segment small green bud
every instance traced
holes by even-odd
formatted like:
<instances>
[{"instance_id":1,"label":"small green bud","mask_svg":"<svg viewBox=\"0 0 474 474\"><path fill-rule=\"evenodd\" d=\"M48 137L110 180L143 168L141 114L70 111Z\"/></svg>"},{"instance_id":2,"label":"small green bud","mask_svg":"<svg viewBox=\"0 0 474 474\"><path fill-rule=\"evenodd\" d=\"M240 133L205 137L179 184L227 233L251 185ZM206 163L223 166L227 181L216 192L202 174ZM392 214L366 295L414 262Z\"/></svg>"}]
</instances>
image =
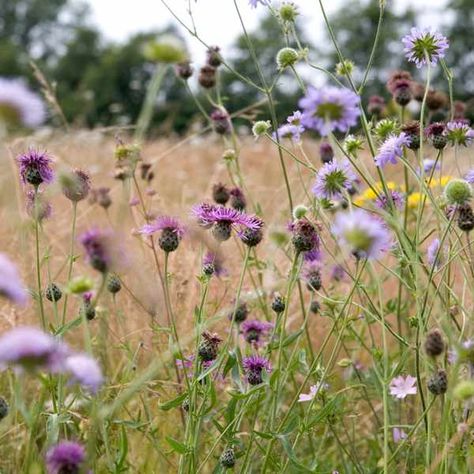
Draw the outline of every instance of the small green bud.
<instances>
[{"instance_id":1,"label":"small green bud","mask_svg":"<svg viewBox=\"0 0 474 474\"><path fill-rule=\"evenodd\" d=\"M453 179L449 181L444 190L444 194L449 204L453 204L460 205L467 203L472 197L472 189L470 184L466 181L462 179Z\"/></svg>"},{"instance_id":2,"label":"small green bud","mask_svg":"<svg viewBox=\"0 0 474 474\"><path fill-rule=\"evenodd\" d=\"M354 64L352 61L348 60L344 60L344 61L337 64L335 69L338 76L344 76L351 75L354 69Z\"/></svg>"},{"instance_id":3,"label":"small green bud","mask_svg":"<svg viewBox=\"0 0 474 474\"><path fill-rule=\"evenodd\" d=\"M187 56L184 45L182 43L177 37L166 35L149 42L144 46L144 55L148 60L156 62L167 63L167 64L180 63L186 60Z\"/></svg>"},{"instance_id":4,"label":"small green bud","mask_svg":"<svg viewBox=\"0 0 474 474\"><path fill-rule=\"evenodd\" d=\"M93 288L94 284L90 278L86 277L77 277L70 281L67 288L69 293L76 294L80 294L89 291Z\"/></svg>"},{"instance_id":5,"label":"small green bud","mask_svg":"<svg viewBox=\"0 0 474 474\"><path fill-rule=\"evenodd\" d=\"M344 142L344 143L343 147L347 154L353 156L353 157L357 157L359 151L363 149L363 142L360 138L356 137L353 135L348 135Z\"/></svg>"},{"instance_id":6,"label":"small green bud","mask_svg":"<svg viewBox=\"0 0 474 474\"><path fill-rule=\"evenodd\" d=\"M252 131L253 135L257 138L263 135L264 135L270 130L271 126L270 121L258 121L253 124Z\"/></svg>"},{"instance_id":7,"label":"small green bud","mask_svg":"<svg viewBox=\"0 0 474 474\"><path fill-rule=\"evenodd\" d=\"M233 149L228 149L224 151L222 157L225 161L235 161L235 160L237 157L236 151Z\"/></svg>"},{"instance_id":8,"label":"small green bud","mask_svg":"<svg viewBox=\"0 0 474 474\"><path fill-rule=\"evenodd\" d=\"M280 50L277 54L276 58L276 62L279 70L283 70L287 68L292 66L297 63L299 59L299 55L297 51L293 48L285 47Z\"/></svg>"},{"instance_id":9,"label":"small green bud","mask_svg":"<svg viewBox=\"0 0 474 474\"><path fill-rule=\"evenodd\" d=\"M299 13L298 13L296 5L293 3L285 3L280 7L279 12L280 17L284 22L293 23L294 23Z\"/></svg>"},{"instance_id":10,"label":"small green bud","mask_svg":"<svg viewBox=\"0 0 474 474\"><path fill-rule=\"evenodd\" d=\"M393 134L397 134L400 130L400 125L396 121L389 119L383 119L376 124L374 128L374 132L378 139L382 142L389 136Z\"/></svg>"},{"instance_id":11,"label":"small green bud","mask_svg":"<svg viewBox=\"0 0 474 474\"><path fill-rule=\"evenodd\" d=\"M302 219L307 213L309 209L306 206L302 205L297 205L293 210L293 218L296 219Z\"/></svg>"},{"instance_id":12,"label":"small green bud","mask_svg":"<svg viewBox=\"0 0 474 474\"><path fill-rule=\"evenodd\" d=\"M470 380L465 380L460 382L459 382L454 389L453 394L455 398L462 400L467 400L473 397L474 397L474 381Z\"/></svg>"}]
</instances>

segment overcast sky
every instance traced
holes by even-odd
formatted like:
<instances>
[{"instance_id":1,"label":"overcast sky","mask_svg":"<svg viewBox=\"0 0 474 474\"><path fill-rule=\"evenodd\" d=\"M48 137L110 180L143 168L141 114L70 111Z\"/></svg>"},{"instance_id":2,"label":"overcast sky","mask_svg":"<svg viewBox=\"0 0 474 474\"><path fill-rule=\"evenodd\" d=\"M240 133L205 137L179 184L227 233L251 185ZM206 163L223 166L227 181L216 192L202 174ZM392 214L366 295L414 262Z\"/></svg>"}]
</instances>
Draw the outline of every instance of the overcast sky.
<instances>
[{"instance_id":1,"label":"overcast sky","mask_svg":"<svg viewBox=\"0 0 474 474\"><path fill-rule=\"evenodd\" d=\"M172 16L160 0L88 0L91 6L94 20L108 39L120 41L137 32L150 30L164 26L170 23L176 23ZM192 7L198 33L207 43L219 45L225 50L241 31L233 0L191 0ZM398 10L410 5L423 12L422 26L429 26L437 23L442 17L442 7L446 0L386 0L395 5ZM322 17L317 0L291 0L299 7L301 14L300 21L304 21L304 26L310 37L315 41L320 39ZM247 0L238 0L238 4L246 25L251 29L258 25L258 16L264 13L264 7L260 7L255 10L251 9ZM189 24L189 17L186 11L188 0L164 0L185 23ZM192 41L188 36L188 42L191 49L192 57L198 60L204 55L203 48L197 41ZM324 3L329 14L342 5L346 0L326 0ZM272 0L275 5L281 4L280 0Z\"/></svg>"}]
</instances>

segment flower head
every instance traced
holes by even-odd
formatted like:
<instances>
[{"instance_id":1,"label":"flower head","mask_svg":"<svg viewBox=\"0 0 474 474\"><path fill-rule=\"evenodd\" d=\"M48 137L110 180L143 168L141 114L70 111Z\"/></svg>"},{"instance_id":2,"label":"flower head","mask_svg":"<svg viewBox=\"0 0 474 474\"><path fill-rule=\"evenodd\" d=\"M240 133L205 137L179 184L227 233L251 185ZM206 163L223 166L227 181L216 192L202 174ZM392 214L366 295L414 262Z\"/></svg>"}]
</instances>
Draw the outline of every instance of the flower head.
<instances>
[{"instance_id":1,"label":"flower head","mask_svg":"<svg viewBox=\"0 0 474 474\"><path fill-rule=\"evenodd\" d=\"M116 246L113 239L113 234L111 230L102 230L95 228L93 228L82 234L79 239L85 249L87 260L93 268L103 273L109 271L113 265L114 261Z\"/></svg>"},{"instance_id":2,"label":"flower head","mask_svg":"<svg viewBox=\"0 0 474 474\"><path fill-rule=\"evenodd\" d=\"M301 134L303 130L304 132L304 127L290 124L286 123L279 127L275 133L274 131L273 136L274 140L288 139L295 143L299 143L301 140Z\"/></svg>"},{"instance_id":3,"label":"flower head","mask_svg":"<svg viewBox=\"0 0 474 474\"><path fill-rule=\"evenodd\" d=\"M393 441L396 443L400 443L398 442L402 441L407 438L407 434L406 433L403 429L396 427L394 428L393 429Z\"/></svg>"},{"instance_id":4,"label":"flower head","mask_svg":"<svg viewBox=\"0 0 474 474\"><path fill-rule=\"evenodd\" d=\"M271 372L271 365L269 360L261 356L257 355L252 355L243 359L243 367L246 373L247 382L251 385L257 385L263 382L263 372L267 373Z\"/></svg>"},{"instance_id":5,"label":"flower head","mask_svg":"<svg viewBox=\"0 0 474 474\"><path fill-rule=\"evenodd\" d=\"M464 177L465 181L467 181L469 184L474 185L474 169L472 169L468 171Z\"/></svg>"},{"instance_id":6,"label":"flower head","mask_svg":"<svg viewBox=\"0 0 474 474\"><path fill-rule=\"evenodd\" d=\"M46 455L46 465L48 474L56 474L77 473L81 472L80 469L85 460L86 455L84 447L80 443L69 441L62 441L50 448Z\"/></svg>"},{"instance_id":7,"label":"flower head","mask_svg":"<svg viewBox=\"0 0 474 474\"><path fill-rule=\"evenodd\" d=\"M465 121L461 120L454 120L456 121L451 121L446 124L446 136L449 143L454 146L455 145L470 146L474 138L474 131Z\"/></svg>"},{"instance_id":8,"label":"flower head","mask_svg":"<svg viewBox=\"0 0 474 474\"><path fill-rule=\"evenodd\" d=\"M27 191L26 198L26 210L29 216L34 219L38 219L39 222L50 217L52 213L52 207L50 203L44 199L43 193L40 191L36 192L31 189Z\"/></svg>"},{"instance_id":9,"label":"flower head","mask_svg":"<svg viewBox=\"0 0 474 474\"><path fill-rule=\"evenodd\" d=\"M80 384L84 388L88 390L92 393L96 393L103 383L103 377L101 369L96 360L86 354L72 354L65 359L65 370L70 374L72 382Z\"/></svg>"},{"instance_id":10,"label":"flower head","mask_svg":"<svg viewBox=\"0 0 474 474\"><path fill-rule=\"evenodd\" d=\"M411 33L402 38L402 42L404 45L404 51L407 58L410 62L414 62L418 68L420 68L429 62L433 67L437 64L438 60L445 57L446 50L449 48L449 43L446 37L435 31L428 29L411 28Z\"/></svg>"},{"instance_id":11,"label":"flower head","mask_svg":"<svg viewBox=\"0 0 474 474\"><path fill-rule=\"evenodd\" d=\"M307 394L301 393L299 396L298 402L303 402L312 401L319 393L324 391L328 389L328 384L319 382L317 384L310 386L310 392Z\"/></svg>"},{"instance_id":12,"label":"flower head","mask_svg":"<svg viewBox=\"0 0 474 474\"><path fill-rule=\"evenodd\" d=\"M357 209L349 213L341 213L337 214L332 229L333 234L337 237L341 245L348 247L353 254L358 258L366 258L372 260L380 259L392 246L392 239L389 231L382 221L363 210Z\"/></svg>"},{"instance_id":13,"label":"flower head","mask_svg":"<svg viewBox=\"0 0 474 474\"><path fill-rule=\"evenodd\" d=\"M330 86L319 89L310 86L306 95L300 100L299 104L302 109L301 123L304 127L318 131L322 136L326 136L330 133L338 130L343 133L348 131L351 127L355 125L360 114L359 105L360 100L358 95L348 89Z\"/></svg>"},{"instance_id":14,"label":"flower head","mask_svg":"<svg viewBox=\"0 0 474 474\"><path fill-rule=\"evenodd\" d=\"M247 0L249 1L249 5L253 8L256 8L258 4L264 5L264 6L269 4L269 0Z\"/></svg>"},{"instance_id":15,"label":"flower head","mask_svg":"<svg viewBox=\"0 0 474 474\"><path fill-rule=\"evenodd\" d=\"M29 151L16 157L19 168L20 176L23 183L28 183L37 186L44 182L45 183L49 183L53 181L54 175L53 171L50 166L52 162L51 158L47 153L32 149L29 150Z\"/></svg>"},{"instance_id":16,"label":"flower head","mask_svg":"<svg viewBox=\"0 0 474 474\"><path fill-rule=\"evenodd\" d=\"M22 80L16 79L12 79L0 78L0 118L9 123L15 125L19 124L25 127L32 128L36 127L42 124L46 117L46 109L44 104L40 97L29 89Z\"/></svg>"},{"instance_id":17,"label":"flower head","mask_svg":"<svg viewBox=\"0 0 474 474\"><path fill-rule=\"evenodd\" d=\"M220 254L210 251L208 251L204 256L202 261L202 265L203 271L206 275L214 275L218 277L225 276L229 272L224 268L222 256Z\"/></svg>"},{"instance_id":18,"label":"flower head","mask_svg":"<svg viewBox=\"0 0 474 474\"><path fill-rule=\"evenodd\" d=\"M402 157L403 153L403 146L408 146L410 143L410 138L405 132L401 132L398 136L393 134L388 137L383 143L379 149L378 153L375 158L376 165L380 167L384 167L388 163L396 164L398 158Z\"/></svg>"},{"instance_id":19,"label":"flower head","mask_svg":"<svg viewBox=\"0 0 474 474\"><path fill-rule=\"evenodd\" d=\"M21 305L25 305L28 300L28 294L21 280L17 269L13 262L4 254L0 252L0 295L6 297L14 303Z\"/></svg>"},{"instance_id":20,"label":"flower head","mask_svg":"<svg viewBox=\"0 0 474 474\"><path fill-rule=\"evenodd\" d=\"M405 398L409 395L415 395L417 392L416 382L416 378L409 375L405 377L400 376L393 378L390 384L390 394L396 398L401 399Z\"/></svg>"},{"instance_id":21,"label":"flower head","mask_svg":"<svg viewBox=\"0 0 474 474\"><path fill-rule=\"evenodd\" d=\"M389 191L394 207L399 210L402 209L405 201L404 195L395 190L389 190ZM388 210L390 209L390 203L385 194L381 193L376 199L375 204L379 209Z\"/></svg>"},{"instance_id":22,"label":"flower head","mask_svg":"<svg viewBox=\"0 0 474 474\"><path fill-rule=\"evenodd\" d=\"M349 190L356 179L356 176L348 160L340 161L332 160L331 162L323 165L318 172L316 177L316 181L312 189L315 196L321 199L333 199L342 198L344 190Z\"/></svg>"},{"instance_id":23,"label":"flower head","mask_svg":"<svg viewBox=\"0 0 474 474\"><path fill-rule=\"evenodd\" d=\"M273 324L265 321L253 320L246 320L241 324L240 329L243 336L245 340L249 343L254 343L255 345L259 345L263 342L263 338L268 335L269 331L273 328Z\"/></svg>"},{"instance_id":24,"label":"flower head","mask_svg":"<svg viewBox=\"0 0 474 474\"><path fill-rule=\"evenodd\" d=\"M144 225L139 232L146 235L151 235L156 232L161 231L161 234L158 242L160 247L166 252L171 252L177 249L181 240L185 233L185 228L177 218L168 216L159 216L153 223Z\"/></svg>"},{"instance_id":25,"label":"flower head","mask_svg":"<svg viewBox=\"0 0 474 474\"><path fill-rule=\"evenodd\" d=\"M292 242L296 250L299 252L319 251L320 245L320 241L317 229L315 225L305 218L295 220L287 226L292 234Z\"/></svg>"},{"instance_id":26,"label":"flower head","mask_svg":"<svg viewBox=\"0 0 474 474\"><path fill-rule=\"evenodd\" d=\"M69 200L73 202L77 202L86 199L90 191L91 187L90 182L91 182L90 177L88 173L80 169L74 169L69 173L65 173L61 175L59 179L61 183L62 190L64 194Z\"/></svg>"},{"instance_id":27,"label":"flower head","mask_svg":"<svg viewBox=\"0 0 474 474\"><path fill-rule=\"evenodd\" d=\"M32 370L44 368L52 372L60 370L63 366L63 361L67 351L64 345L59 342L52 336L38 329L27 326L14 328L4 333L0 338L0 365L13 365Z\"/></svg>"}]
</instances>

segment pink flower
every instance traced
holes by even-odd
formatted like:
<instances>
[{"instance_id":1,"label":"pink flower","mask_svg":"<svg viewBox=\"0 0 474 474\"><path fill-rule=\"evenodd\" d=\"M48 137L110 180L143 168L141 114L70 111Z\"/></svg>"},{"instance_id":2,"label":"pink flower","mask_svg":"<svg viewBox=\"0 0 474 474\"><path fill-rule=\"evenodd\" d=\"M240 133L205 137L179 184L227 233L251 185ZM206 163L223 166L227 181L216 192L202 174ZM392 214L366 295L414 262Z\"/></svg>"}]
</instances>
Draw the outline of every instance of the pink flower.
<instances>
[{"instance_id":1,"label":"pink flower","mask_svg":"<svg viewBox=\"0 0 474 474\"><path fill-rule=\"evenodd\" d=\"M404 399L408 395L415 395L417 392L416 382L416 378L409 375L405 376L407 377L399 376L393 379L390 384L390 394L395 397L399 399Z\"/></svg>"},{"instance_id":2,"label":"pink flower","mask_svg":"<svg viewBox=\"0 0 474 474\"><path fill-rule=\"evenodd\" d=\"M310 392L307 394L300 394L299 397L298 402L305 402L313 400L318 393L319 391L323 391L327 389L329 385L325 384L317 383L317 384L310 387Z\"/></svg>"},{"instance_id":3,"label":"pink flower","mask_svg":"<svg viewBox=\"0 0 474 474\"><path fill-rule=\"evenodd\" d=\"M393 439L395 443L398 443L403 440L407 438L407 435L403 429L395 427L394 429L393 427Z\"/></svg>"}]
</instances>

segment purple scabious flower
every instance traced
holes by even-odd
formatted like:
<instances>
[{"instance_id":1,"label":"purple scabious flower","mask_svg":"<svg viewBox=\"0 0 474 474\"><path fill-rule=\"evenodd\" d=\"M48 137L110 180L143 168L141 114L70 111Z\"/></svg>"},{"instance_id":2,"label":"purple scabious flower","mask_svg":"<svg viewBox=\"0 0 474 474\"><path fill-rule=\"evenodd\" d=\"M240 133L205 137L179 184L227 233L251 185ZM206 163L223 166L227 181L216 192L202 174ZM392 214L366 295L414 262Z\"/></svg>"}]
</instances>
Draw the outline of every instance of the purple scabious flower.
<instances>
[{"instance_id":1,"label":"purple scabious flower","mask_svg":"<svg viewBox=\"0 0 474 474\"><path fill-rule=\"evenodd\" d=\"M17 269L13 262L4 254L0 252L0 295L19 305L25 305L28 300L28 294L22 282Z\"/></svg>"},{"instance_id":2,"label":"purple scabious flower","mask_svg":"<svg viewBox=\"0 0 474 474\"><path fill-rule=\"evenodd\" d=\"M469 184L473 185L474 183L474 169L470 169L466 174L464 178Z\"/></svg>"},{"instance_id":3,"label":"purple scabious flower","mask_svg":"<svg viewBox=\"0 0 474 474\"><path fill-rule=\"evenodd\" d=\"M36 328L26 326L14 328L4 333L0 338L0 365L6 366L12 365L31 370L44 368L52 372L57 372L63 369L64 358L67 353L67 348L50 335Z\"/></svg>"},{"instance_id":4,"label":"purple scabious flower","mask_svg":"<svg viewBox=\"0 0 474 474\"><path fill-rule=\"evenodd\" d=\"M422 162L424 174L430 175L433 171L436 171L440 169L440 162L432 159L425 158ZM419 171L419 175L421 175L420 169Z\"/></svg>"},{"instance_id":5,"label":"purple scabious flower","mask_svg":"<svg viewBox=\"0 0 474 474\"><path fill-rule=\"evenodd\" d=\"M348 247L356 258L366 258L370 260L376 260L380 258L392 247L393 243L390 233L388 229L381 220L362 210L357 209L352 212L346 213L338 213L332 227L332 231L342 246Z\"/></svg>"},{"instance_id":6,"label":"purple scabious flower","mask_svg":"<svg viewBox=\"0 0 474 474\"><path fill-rule=\"evenodd\" d=\"M301 140L301 134L303 130L304 132L304 127L290 124L284 124L278 128L277 131L272 134L274 140L288 139L295 143L299 143Z\"/></svg>"},{"instance_id":7,"label":"purple scabious flower","mask_svg":"<svg viewBox=\"0 0 474 474\"><path fill-rule=\"evenodd\" d=\"M52 213L52 207L50 203L43 198L43 193L40 191L36 192L30 189L26 195L26 211L30 217L36 220L41 221L50 217Z\"/></svg>"},{"instance_id":8,"label":"purple scabious flower","mask_svg":"<svg viewBox=\"0 0 474 474\"><path fill-rule=\"evenodd\" d=\"M436 237L430 244L427 249L427 260L430 266L437 270L443 262L443 252L440 248L440 240Z\"/></svg>"},{"instance_id":9,"label":"purple scabious flower","mask_svg":"<svg viewBox=\"0 0 474 474\"><path fill-rule=\"evenodd\" d=\"M396 398L401 399L405 399L409 395L415 395L417 392L416 382L416 378L412 376L408 375L406 377L400 376L393 378L390 384L390 394Z\"/></svg>"},{"instance_id":10,"label":"purple scabious flower","mask_svg":"<svg viewBox=\"0 0 474 474\"><path fill-rule=\"evenodd\" d=\"M403 157L403 147L409 145L411 140L409 136L405 132L401 132L400 135L396 135L392 134L384 141L379 150L375 158L376 165L383 168L388 163L397 164L398 158Z\"/></svg>"},{"instance_id":11,"label":"purple scabious flower","mask_svg":"<svg viewBox=\"0 0 474 474\"><path fill-rule=\"evenodd\" d=\"M344 190L348 191L352 187L353 183L356 179L356 175L353 171L349 161L347 160L340 161L332 160L331 162L323 165L318 172L316 177L316 181L312 189L313 194L320 199L336 199L343 198L344 194Z\"/></svg>"},{"instance_id":12,"label":"purple scabious flower","mask_svg":"<svg viewBox=\"0 0 474 474\"><path fill-rule=\"evenodd\" d=\"M404 46L404 51L408 61L416 63L417 68L420 68L429 62L433 66L437 65L438 60L445 57L446 50L449 48L449 43L446 37L435 31L430 29L421 29L413 27L409 34L402 38L402 42Z\"/></svg>"},{"instance_id":13,"label":"purple scabious flower","mask_svg":"<svg viewBox=\"0 0 474 474\"><path fill-rule=\"evenodd\" d=\"M452 145L462 145L467 147L471 144L474 139L474 131L465 121L461 120L456 120L446 123L446 135L448 142Z\"/></svg>"},{"instance_id":14,"label":"purple scabious flower","mask_svg":"<svg viewBox=\"0 0 474 474\"><path fill-rule=\"evenodd\" d=\"M139 232L146 235L151 235L156 232L161 231L161 234L158 241L160 248L166 252L171 252L177 249L181 240L185 233L185 228L177 218L168 216L159 216L153 223L144 225Z\"/></svg>"},{"instance_id":15,"label":"purple scabious flower","mask_svg":"<svg viewBox=\"0 0 474 474\"><path fill-rule=\"evenodd\" d=\"M358 95L346 88L341 88L330 86L319 89L310 87L304 97L300 100L299 104L302 110L301 123L304 127L318 131L322 136L326 136L337 130L344 133L348 131L351 127L355 125L360 114L359 105L360 100Z\"/></svg>"},{"instance_id":16,"label":"purple scabious flower","mask_svg":"<svg viewBox=\"0 0 474 474\"><path fill-rule=\"evenodd\" d=\"M389 191L394 207L399 210L403 208L405 202L405 198L402 193L395 190L389 190ZM380 194L375 201L375 205L380 209L388 211L390 208L390 203L385 194Z\"/></svg>"},{"instance_id":17,"label":"purple scabious flower","mask_svg":"<svg viewBox=\"0 0 474 474\"><path fill-rule=\"evenodd\" d=\"M258 346L263 343L263 339L267 336L269 332L274 326L272 323L256 320L246 320L241 324L240 329L242 334L244 338L248 343L252 343Z\"/></svg>"},{"instance_id":18,"label":"purple scabious flower","mask_svg":"<svg viewBox=\"0 0 474 474\"><path fill-rule=\"evenodd\" d=\"M86 454L84 447L79 443L71 441L61 441L49 449L46 455L47 474L65 474L69 473L74 474L81 472L81 465L85 462Z\"/></svg>"},{"instance_id":19,"label":"purple scabious flower","mask_svg":"<svg viewBox=\"0 0 474 474\"><path fill-rule=\"evenodd\" d=\"M222 258L220 254L214 252L208 251L204 256L202 261L203 273L209 276L212 275L219 277L227 275L227 271L224 267Z\"/></svg>"},{"instance_id":20,"label":"purple scabious flower","mask_svg":"<svg viewBox=\"0 0 474 474\"><path fill-rule=\"evenodd\" d=\"M96 360L86 354L73 354L67 357L65 361L65 370L69 373L72 383L77 383L87 390L94 394L99 390L104 380L101 369Z\"/></svg>"},{"instance_id":21,"label":"purple scabious flower","mask_svg":"<svg viewBox=\"0 0 474 474\"><path fill-rule=\"evenodd\" d=\"M260 4L265 6L269 4L269 0L247 0L249 1L249 5L253 8L255 8Z\"/></svg>"},{"instance_id":22,"label":"purple scabious flower","mask_svg":"<svg viewBox=\"0 0 474 474\"><path fill-rule=\"evenodd\" d=\"M263 372L270 373L271 371L271 365L269 360L261 356L257 355L252 355L243 359L243 367L245 371L247 380L250 385L257 385L263 383Z\"/></svg>"},{"instance_id":23,"label":"purple scabious flower","mask_svg":"<svg viewBox=\"0 0 474 474\"><path fill-rule=\"evenodd\" d=\"M343 266L339 264L337 264L332 267L331 272L331 279L337 282L338 282L344 279L346 275L346 272Z\"/></svg>"},{"instance_id":24,"label":"purple scabious flower","mask_svg":"<svg viewBox=\"0 0 474 474\"><path fill-rule=\"evenodd\" d=\"M236 227L241 231L246 229L257 230L263 228L263 221L255 215L250 215L238 210L218 205L217 206L204 204L194 207L192 211L198 222L207 227L212 227L212 231L215 238L220 241L224 241L230 239L232 228Z\"/></svg>"},{"instance_id":25,"label":"purple scabious flower","mask_svg":"<svg viewBox=\"0 0 474 474\"><path fill-rule=\"evenodd\" d=\"M88 263L95 269L103 273L109 271L112 264L112 252L110 251L112 247L112 231L93 228L82 234L79 239L85 250Z\"/></svg>"},{"instance_id":26,"label":"purple scabious flower","mask_svg":"<svg viewBox=\"0 0 474 474\"><path fill-rule=\"evenodd\" d=\"M17 162L19 166L19 170L21 179L24 184L28 183L34 186L38 186L42 183L51 183L54 178L54 173L50 166L52 162L51 158L47 153L32 149L31 148L28 152L21 154L17 157Z\"/></svg>"},{"instance_id":27,"label":"purple scabious flower","mask_svg":"<svg viewBox=\"0 0 474 474\"><path fill-rule=\"evenodd\" d=\"M40 96L31 91L22 80L16 79L12 79L0 78L0 117L9 123L15 124L19 124L25 127L32 128L39 126L46 120L46 108Z\"/></svg>"}]
</instances>

